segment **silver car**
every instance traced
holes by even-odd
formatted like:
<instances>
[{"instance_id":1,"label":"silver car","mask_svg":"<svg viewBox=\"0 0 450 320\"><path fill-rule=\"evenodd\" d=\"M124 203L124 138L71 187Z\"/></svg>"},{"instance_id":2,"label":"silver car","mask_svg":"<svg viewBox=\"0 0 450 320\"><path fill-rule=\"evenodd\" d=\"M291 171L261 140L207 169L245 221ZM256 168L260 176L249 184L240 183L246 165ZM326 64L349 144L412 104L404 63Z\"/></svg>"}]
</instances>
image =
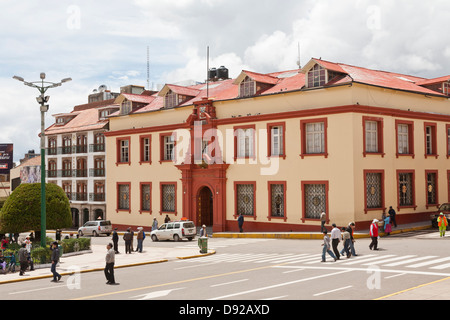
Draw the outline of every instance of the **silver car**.
<instances>
[{"instance_id":1,"label":"silver car","mask_svg":"<svg viewBox=\"0 0 450 320\"><path fill-rule=\"evenodd\" d=\"M80 236L87 235L97 236L101 234L106 234L108 237L112 232L112 225L110 221L108 220L96 220L94 221L87 221L83 226L78 229L78 233Z\"/></svg>"},{"instance_id":2,"label":"silver car","mask_svg":"<svg viewBox=\"0 0 450 320\"><path fill-rule=\"evenodd\" d=\"M176 221L162 224L158 229L151 232L151 238L153 241L164 240L170 240L179 241L183 239L187 239L191 241L195 238L196 234L196 229L194 223L191 221Z\"/></svg>"}]
</instances>

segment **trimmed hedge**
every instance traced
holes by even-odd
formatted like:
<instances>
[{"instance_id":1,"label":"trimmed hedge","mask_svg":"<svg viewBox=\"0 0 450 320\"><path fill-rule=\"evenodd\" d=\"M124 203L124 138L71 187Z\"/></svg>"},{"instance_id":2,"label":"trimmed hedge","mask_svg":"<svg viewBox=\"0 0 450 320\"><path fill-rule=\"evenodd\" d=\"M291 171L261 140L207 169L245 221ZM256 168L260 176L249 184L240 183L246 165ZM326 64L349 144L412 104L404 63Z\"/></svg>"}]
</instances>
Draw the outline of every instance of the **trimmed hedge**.
<instances>
[{"instance_id":1,"label":"trimmed hedge","mask_svg":"<svg viewBox=\"0 0 450 320\"><path fill-rule=\"evenodd\" d=\"M22 184L17 187L5 202L0 211L0 233L18 233L30 230L40 230L41 218L40 208L41 202L40 195L41 183L35 183L33 184ZM55 184L50 183L46 185L46 225L47 229L59 229L71 227L72 220L69 201L63 189Z\"/></svg>"}]
</instances>

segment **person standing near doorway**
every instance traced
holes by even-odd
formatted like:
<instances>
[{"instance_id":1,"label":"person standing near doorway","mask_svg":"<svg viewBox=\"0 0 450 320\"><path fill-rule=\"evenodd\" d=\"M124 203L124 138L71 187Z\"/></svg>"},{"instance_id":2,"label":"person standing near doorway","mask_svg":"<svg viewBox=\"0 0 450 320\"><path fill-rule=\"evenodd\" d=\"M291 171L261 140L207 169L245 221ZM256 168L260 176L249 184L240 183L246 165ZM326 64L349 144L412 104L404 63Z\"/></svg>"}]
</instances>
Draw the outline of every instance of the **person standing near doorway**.
<instances>
[{"instance_id":1,"label":"person standing near doorway","mask_svg":"<svg viewBox=\"0 0 450 320\"><path fill-rule=\"evenodd\" d=\"M326 219L326 213L324 212L322 212L320 216L321 224L321 232L322 232L327 229L325 227Z\"/></svg>"},{"instance_id":2,"label":"person standing near doorway","mask_svg":"<svg viewBox=\"0 0 450 320\"><path fill-rule=\"evenodd\" d=\"M239 231L242 233L243 231L244 217L241 212L237 220L238 222Z\"/></svg>"},{"instance_id":3,"label":"person standing near doorway","mask_svg":"<svg viewBox=\"0 0 450 320\"><path fill-rule=\"evenodd\" d=\"M393 209L391 205L388 212L389 215L391 224L395 227L397 227L396 218L396 213L394 209Z\"/></svg>"}]
</instances>

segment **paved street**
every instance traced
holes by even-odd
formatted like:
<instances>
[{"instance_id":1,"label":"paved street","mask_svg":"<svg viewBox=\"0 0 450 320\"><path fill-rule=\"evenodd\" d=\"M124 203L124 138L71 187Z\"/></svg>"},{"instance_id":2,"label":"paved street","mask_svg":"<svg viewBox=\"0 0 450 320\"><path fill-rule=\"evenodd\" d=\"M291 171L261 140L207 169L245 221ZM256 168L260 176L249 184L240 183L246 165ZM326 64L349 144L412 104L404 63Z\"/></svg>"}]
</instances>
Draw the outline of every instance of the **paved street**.
<instances>
[{"instance_id":1,"label":"paved street","mask_svg":"<svg viewBox=\"0 0 450 320\"><path fill-rule=\"evenodd\" d=\"M450 277L450 258L447 253L450 237L440 238L434 229L397 234L381 238L379 242L379 251L368 250L370 239L358 239L356 243L357 256L348 259L343 257L335 263L329 256L326 263L321 262L321 240L298 240L239 238L235 239L209 238L209 249L216 254L192 259L169 259L165 262L115 269L117 286L106 286L103 271L96 271L65 276L59 284L50 283L50 278L13 283L1 284L4 300L26 299L42 299L42 293L47 299L108 300L205 300L216 301L239 300L336 300L407 299L435 299L436 295L431 290L426 296L414 294L437 286L448 288L450 283L446 278ZM170 252L175 250L198 254L197 242L157 242L145 241L144 251ZM92 238L93 246L101 248L109 241L109 237ZM139 252L128 256L122 254L116 256L121 259L139 259ZM442 290L435 289L436 294L442 295Z\"/></svg>"}]
</instances>

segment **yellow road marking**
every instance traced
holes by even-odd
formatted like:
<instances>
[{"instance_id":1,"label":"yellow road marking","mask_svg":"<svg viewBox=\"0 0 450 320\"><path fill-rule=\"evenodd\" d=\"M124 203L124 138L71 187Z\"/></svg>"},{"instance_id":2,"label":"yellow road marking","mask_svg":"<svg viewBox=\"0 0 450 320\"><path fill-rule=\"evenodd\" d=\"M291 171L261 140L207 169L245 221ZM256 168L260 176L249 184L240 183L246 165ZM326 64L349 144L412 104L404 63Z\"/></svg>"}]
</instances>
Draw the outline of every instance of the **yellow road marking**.
<instances>
[{"instance_id":1,"label":"yellow road marking","mask_svg":"<svg viewBox=\"0 0 450 320\"><path fill-rule=\"evenodd\" d=\"M441 282L450 279L450 277L446 277L448 278L445 278L428 283L424 284L414 287L397 292L390 294L379 298L373 299L376 300L380 300L384 299L400 294L416 289L427 286L433 284Z\"/></svg>"}]
</instances>

